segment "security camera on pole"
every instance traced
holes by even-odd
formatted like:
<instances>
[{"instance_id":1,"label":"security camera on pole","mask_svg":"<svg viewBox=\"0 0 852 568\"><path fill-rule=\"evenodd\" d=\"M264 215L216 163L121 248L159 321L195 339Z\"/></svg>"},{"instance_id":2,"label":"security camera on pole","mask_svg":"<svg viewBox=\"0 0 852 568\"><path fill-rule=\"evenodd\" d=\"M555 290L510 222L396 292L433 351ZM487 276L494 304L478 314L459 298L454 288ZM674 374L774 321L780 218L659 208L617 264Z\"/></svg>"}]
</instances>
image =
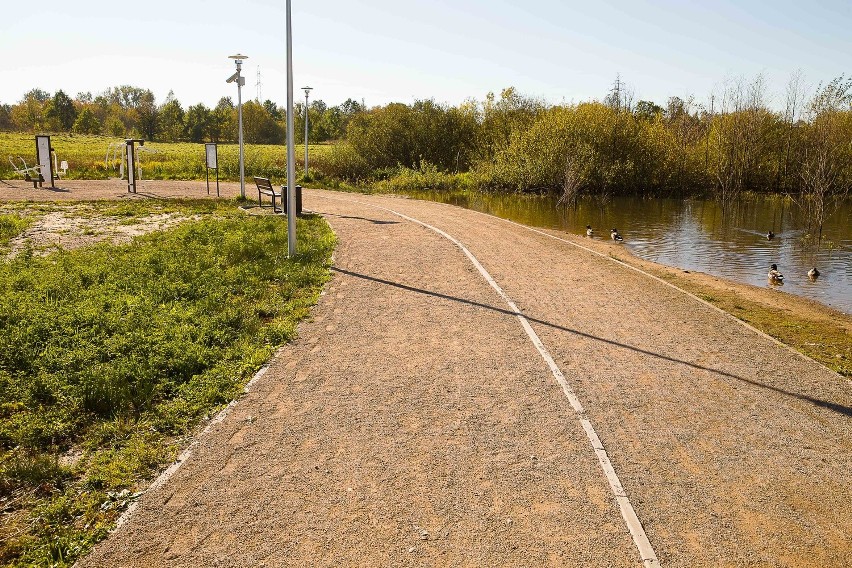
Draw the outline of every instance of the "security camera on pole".
<instances>
[{"instance_id":1,"label":"security camera on pole","mask_svg":"<svg viewBox=\"0 0 852 568\"><path fill-rule=\"evenodd\" d=\"M241 66L243 61L249 57L243 55L237 54L228 57L235 60L236 68L236 72L225 81L228 83L236 82L238 87L238 132L239 154L240 184L240 197L245 198L244 160L243 129L241 94L241 87L245 85L245 78L241 76Z\"/></svg>"}]
</instances>

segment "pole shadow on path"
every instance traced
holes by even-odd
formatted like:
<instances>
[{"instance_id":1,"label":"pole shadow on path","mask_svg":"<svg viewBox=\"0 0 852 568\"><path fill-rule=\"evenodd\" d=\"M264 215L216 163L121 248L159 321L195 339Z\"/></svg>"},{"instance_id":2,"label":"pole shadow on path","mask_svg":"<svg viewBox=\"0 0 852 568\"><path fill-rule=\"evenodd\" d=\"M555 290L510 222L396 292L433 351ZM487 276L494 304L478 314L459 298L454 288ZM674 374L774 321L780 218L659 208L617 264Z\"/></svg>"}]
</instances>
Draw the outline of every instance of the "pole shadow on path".
<instances>
[{"instance_id":1,"label":"pole shadow on path","mask_svg":"<svg viewBox=\"0 0 852 568\"><path fill-rule=\"evenodd\" d=\"M346 275L416 293L427 295L482 308L514 317L522 316L528 320L548 327L613 346L674 363L684 365L694 369L710 372L731 379L739 381L813 404L848 417L852 417L852 407L812 397L808 395L789 391L721 370L701 365L594 335L528 316L522 312L517 313L511 310L437 292L411 286L355 272L332 266L330 270ZM395 223L393 222L377 222L381 223Z\"/></svg>"},{"instance_id":2,"label":"pole shadow on path","mask_svg":"<svg viewBox=\"0 0 852 568\"><path fill-rule=\"evenodd\" d=\"M324 212L320 214L324 216L331 216L344 219L364 220L377 225L382 225L399 224L399 221L392 221L372 219L358 216L343 215Z\"/></svg>"}]
</instances>

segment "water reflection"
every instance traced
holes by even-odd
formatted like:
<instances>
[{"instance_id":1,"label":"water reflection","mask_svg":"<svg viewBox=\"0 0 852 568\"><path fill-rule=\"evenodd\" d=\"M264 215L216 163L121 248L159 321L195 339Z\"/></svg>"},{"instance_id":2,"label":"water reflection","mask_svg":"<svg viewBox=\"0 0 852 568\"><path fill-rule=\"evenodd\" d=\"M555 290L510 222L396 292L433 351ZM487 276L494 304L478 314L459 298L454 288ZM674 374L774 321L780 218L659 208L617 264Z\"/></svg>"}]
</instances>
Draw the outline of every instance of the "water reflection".
<instances>
[{"instance_id":1,"label":"water reflection","mask_svg":"<svg viewBox=\"0 0 852 568\"><path fill-rule=\"evenodd\" d=\"M784 275L782 290L816 300L846 313L852 313L852 199L846 202L825 222L821 241L808 235L799 209L787 199L779 197L751 197L741 199L724 212L717 201L702 199L647 199L632 197L581 200L573 207L557 206L555 197L461 193L421 192L413 196L452 204L492 214L528 225L558 229L584 236L587 223L594 228L595 238L610 240L610 229L616 228L624 238L624 246L641 258L680 268L699 271L759 286L781 288L780 283L771 284L766 276L773 262ZM819 278L808 278L808 271L816 266L820 273Z\"/></svg>"}]
</instances>

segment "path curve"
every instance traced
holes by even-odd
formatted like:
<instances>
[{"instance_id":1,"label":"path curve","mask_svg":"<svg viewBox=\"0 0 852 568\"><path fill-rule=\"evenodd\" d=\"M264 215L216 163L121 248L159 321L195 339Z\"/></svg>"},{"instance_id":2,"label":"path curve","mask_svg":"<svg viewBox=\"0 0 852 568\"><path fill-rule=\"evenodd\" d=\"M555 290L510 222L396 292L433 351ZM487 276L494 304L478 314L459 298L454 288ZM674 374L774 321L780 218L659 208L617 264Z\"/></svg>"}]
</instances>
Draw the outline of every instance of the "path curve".
<instances>
[{"instance_id":1,"label":"path curve","mask_svg":"<svg viewBox=\"0 0 852 568\"><path fill-rule=\"evenodd\" d=\"M323 212L340 238L333 277L311 320L300 327L300 338L283 350L226 419L208 428L183 466L165 483L145 495L130 520L81 564L90 566L523 565L640 566L642 562L581 422L517 320L519 311L579 397L663 566L843 566L852 564L849 546L852 393L847 382L669 287L575 247L474 212L412 200L307 191L306 207ZM452 241L378 207L391 209L452 236L474 256L517 306L509 309Z\"/></svg>"}]
</instances>

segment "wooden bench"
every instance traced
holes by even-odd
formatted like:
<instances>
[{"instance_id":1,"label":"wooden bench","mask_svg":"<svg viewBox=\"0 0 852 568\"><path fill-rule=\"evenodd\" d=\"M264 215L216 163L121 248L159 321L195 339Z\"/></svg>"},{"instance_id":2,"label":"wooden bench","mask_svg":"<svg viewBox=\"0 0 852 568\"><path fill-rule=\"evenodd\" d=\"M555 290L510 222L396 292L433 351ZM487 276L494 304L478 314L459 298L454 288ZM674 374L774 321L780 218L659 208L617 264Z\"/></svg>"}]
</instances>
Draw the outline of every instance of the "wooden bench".
<instances>
[{"instance_id":1,"label":"wooden bench","mask_svg":"<svg viewBox=\"0 0 852 568\"><path fill-rule=\"evenodd\" d=\"M267 178L253 176L258 190L258 201L260 207L264 207L262 197L264 195L270 196L272 201L272 206L274 213L282 212L281 208L276 207L276 197L283 206L282 195L280 192L276 192L269 179Z\"/></svg>"}]
</instances>

